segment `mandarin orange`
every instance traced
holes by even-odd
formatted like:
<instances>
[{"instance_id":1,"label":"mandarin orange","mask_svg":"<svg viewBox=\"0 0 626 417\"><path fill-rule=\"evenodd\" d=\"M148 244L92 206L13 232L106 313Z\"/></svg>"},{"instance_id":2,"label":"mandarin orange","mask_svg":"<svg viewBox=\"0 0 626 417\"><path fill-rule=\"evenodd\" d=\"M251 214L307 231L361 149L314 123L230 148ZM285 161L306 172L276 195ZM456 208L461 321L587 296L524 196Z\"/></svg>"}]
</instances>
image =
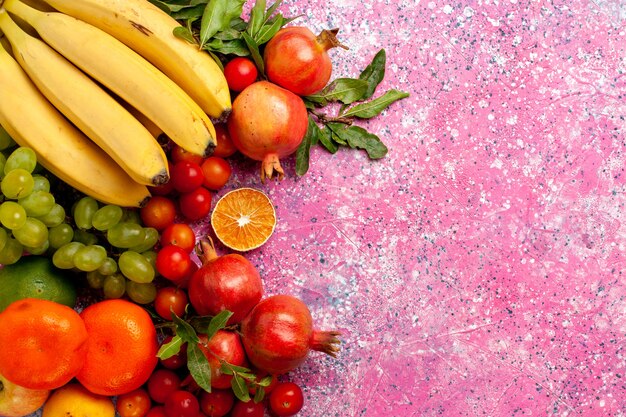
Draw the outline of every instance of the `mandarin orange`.
<instances>
[{"instance_id":1,"label":"mandarin orange","mask_svg":"<svg viewBox=\"0 0 626 417\"><path fill-rule=\"evenodd\" d=\"M82 369L86 356L88 335L83 321L77 312L69 307L53 301L31 298L26 298L11 303L0 315L0 373L13 383L31 389L55 389L69 382Z\"/></svg>"},{"instance_id":2,"label":"mandarin orange","mask_svg":"<svg viewBox=\"0 0 626 417\"><path fill-rule=\"evenodd\" d=\"M155 327L148 313L139 305L123 299L110 299L92 304L85 308L80 314L84 321L89 337L84 365L77 376L78 381L90 391L97 394L112 396L123 394L138 388L146 382L159 361L157 357L158 344Z\"/></svg>"}]
</instances>

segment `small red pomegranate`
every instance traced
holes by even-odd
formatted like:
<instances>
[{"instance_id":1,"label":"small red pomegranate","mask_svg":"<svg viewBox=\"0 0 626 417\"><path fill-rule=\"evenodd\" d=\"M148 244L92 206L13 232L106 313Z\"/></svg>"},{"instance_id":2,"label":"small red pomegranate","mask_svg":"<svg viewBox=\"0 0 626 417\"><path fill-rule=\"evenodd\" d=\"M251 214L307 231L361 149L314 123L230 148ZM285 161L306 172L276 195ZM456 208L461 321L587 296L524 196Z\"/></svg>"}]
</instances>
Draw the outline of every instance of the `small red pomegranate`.
<instances>
[{"instance_id":1,"label":"small red pomegranate","mask_svg":"<svg viewBox=\"0 0 626 417\"><path fill-rule=\"evenodd\" d=\"M340 333L336 331L322 331L313 329L311 313L305 303L295 297L288 295L275 295L260 301L241 324L241 331L243 344L249 360L255 367L271 374L281 374L291 371L303 363L311 350L321 351L334 357L339 350L338 345L339 341L337 337Z\"/></svg>"},{"instance_id":2,"label":"small red pomegranate","mask_svg":"<svg viewBox=\"0 0 626 417\"><path fill-rule=\"evenodd\" d=\"M329 82L332 72L332 65L327 50L339 46L348 49L337 40L336 35L339 29L324 30L317 36L306 27L288 27L280 30L275 35L267 44L264 51L265 70L269 80L299 95L308 95L318 92Z\"/></svg>"},{"instance_id":3,"label":"small red pomegranate","mask_svg":"<svg viewBox=\"0 0 626 417\"><path fill-rule=\"evenodd\" d=\"M293 153L301 143L307 130L308 124L308 117L307 110L303 101L300 97L285 89L267 81L260 81L254 83L243 90L234 100L232 106L232 112L228 120L227 126L233 143L238 150L249 158L262 162L261 173L261 180L272 178L275 173L280 181L284 176L284 172L280 164L280 159Z\"/></svg>"},{"instance_id":4,"label":"small red pomegranate","mask_svg":"<svg viewBox=\"0 0 626 417\"><path fill-rule=\"evenodd\" d=\"M208 360L211 370L211 387L221 389L231 388L232 375L224 374L221 367L222 361L235 366L246 366L246 355L239 335L233 331L223 330L218 330L212 338L208 340L206 335L199 335L199 341L198 346Z\"/></svg>"},{"instance_id":5,"label":"small red pomegranate","mask_svg":"<svg viewBox=\"0 0 626 417\"><path fill-rule=\"evenodd\" d=\"M188 285L188 291L190 302L198 314L214 316L225 309L233 313L226 325L238 324L263 297L263 285L259 272L249 260L238 254L229 254L219 257L211 240L200 241L200 252L199 257L203 264L192 276Z\"/></svg>"}]
</instances>

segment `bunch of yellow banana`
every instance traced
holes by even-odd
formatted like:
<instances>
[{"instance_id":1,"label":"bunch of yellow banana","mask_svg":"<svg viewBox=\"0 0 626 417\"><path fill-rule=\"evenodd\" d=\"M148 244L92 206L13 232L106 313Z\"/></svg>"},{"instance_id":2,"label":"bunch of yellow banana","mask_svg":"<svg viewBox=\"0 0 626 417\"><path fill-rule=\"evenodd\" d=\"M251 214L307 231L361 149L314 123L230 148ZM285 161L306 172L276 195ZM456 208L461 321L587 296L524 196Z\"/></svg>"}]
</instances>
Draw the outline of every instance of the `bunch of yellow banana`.
<instances>
[{"instance_id":1,"label":"bunch of yellow banana","mask_svg":"<svg viewBox=\"0 0 626 417\"><path fill-rule=\"evenodd\" d=\"M124 206L138 206L149 197L147 186L161 184L169 180L167 158L155 136L162 132L183 149L205 157L216 145L215 132L211 119L223 118L231 111L230 93L222 71L209 55L173 35L173 30L179 23L147 0L44 0L44 6L32 7L32 0L0 0L0 31L6 36L0 47L0 123L20 144L32 147L44 167L79 190L100 200Z\"/></svg>"}]
</instances>

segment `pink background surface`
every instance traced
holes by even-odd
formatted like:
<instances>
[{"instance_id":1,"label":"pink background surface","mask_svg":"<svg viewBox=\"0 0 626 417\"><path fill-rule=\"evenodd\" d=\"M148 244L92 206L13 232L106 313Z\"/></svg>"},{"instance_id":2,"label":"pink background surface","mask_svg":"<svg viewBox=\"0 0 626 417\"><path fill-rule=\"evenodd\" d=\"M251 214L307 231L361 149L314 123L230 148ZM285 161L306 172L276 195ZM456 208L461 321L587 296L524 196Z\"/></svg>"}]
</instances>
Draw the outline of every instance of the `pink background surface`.
<instances>
[{"instance_id":1,"label":"pink background surface","mask_svg":"<svg viewBox=\"0 0 626 417\"><path fill-rule=\"evenodd\" d=\"M412 94L364 126L381 137L391 151L382 161L370 161L362 151L342 151L332 155L320 148L313 152L309 174L296 179L292 158L283 162L288 176L282 183L259 184L256 162L236 162L237 174L228 187L250 186L265 189L277 207L278 227L267 245L247 255L261 269L268 293L288 293L302 297L310 306L318 327L343 331L343 350L337 361L316 353L290 378L304 385L307 403L299 416L626 416L626 313L625 261L626 229L623 223L626 194L624 119L626 115L626 0L572 0L382 1L331 0L324 2L286 0L280 9L287 15L304 15L297 22L316 31L339 26L339 37L351 50L332 50L336 76L357 76L381 46L388 54L387 75L378 92L397 87Z\"/></svg>"},{"instance_id":2,"label":"pink background surface","mask_svg":"<svg viewBox=\"0 0 626 417\"><path fill-rule=\"evenodd\" d=\"M295 176L293 158L282 161L288 177L280 183L260 184L255 162L235 158L235 176L225 190L245 186L263 189L275 203L278 219L276 232L264 247L246 254L262 272L267 294L288 293L302 298L310 307L318 328L342 330L343 349L337 360L315 353L289 378L305 387L305 406L299 417L416 416L626 416L626 291L625 276L626 137L626 0L375 0L329 0L324 2L285 0L280 10L316 32L339 26L339 38L351 49L331 51L336 76L356 77L381 47L388 55L387 75L377 94L393 87L411 93L411 97L393 105L378 118L360 124L380 136L390 149L386 158L371 162L362 151L341 151L333 155L320 148L312 153L310 170L302 179ZM206 222L195 225L199 231L208 230Z\"/></svg>"}]
</instances>

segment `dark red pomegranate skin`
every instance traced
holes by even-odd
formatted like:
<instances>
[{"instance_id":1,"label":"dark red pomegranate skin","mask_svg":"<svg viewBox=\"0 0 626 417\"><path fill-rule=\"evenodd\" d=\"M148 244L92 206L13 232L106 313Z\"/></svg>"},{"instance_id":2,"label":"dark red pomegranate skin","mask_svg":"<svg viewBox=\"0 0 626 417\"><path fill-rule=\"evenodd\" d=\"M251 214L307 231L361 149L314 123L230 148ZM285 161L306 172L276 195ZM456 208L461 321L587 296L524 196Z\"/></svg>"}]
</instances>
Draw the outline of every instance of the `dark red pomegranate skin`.
<instances>
[{"instance_id":1,"label":"dark red pomegranate skin","mask_svg":"<svg viewBox=\"0 0 626 417\"><path fill-rule=\"evenodd\" d=\"M208 360L211 370L211 388L226 389L231 387L232 376L222 373L220 359L232 365L241 366L247 365L245 352L240 337L236 332L225 330L219 330L209 341L206 335L199 335L199 341L198 346Z\"/></svg>"},{"instance_id":2,"label":"dark red pomegranate skin","mask_svg":"<svg viewBox=\"0 0 626 417\"><path fill-rule=\"evenodd\" d=\"M309 309L303 302L296 298L288 295L274 295L261 301L241 323L242 341L249 360L255 367L271 374L283 374L298 367L306 358L311 348L315 333L312 326L312 319Z\"/></svg>"},{"instance_id":3,"label":"dark red pomegranate skin","mask_svg":"<svg viewBox=\"0 0 626 417\"><path fill-rule=\"evenodd\" d=\"M203 264L199 270L194 273L189 282L188 287L189 298L193 307L199 315L208 315L213 316L224 310L234 312L226 325L231 325L239 323L263 297L263 284L259 273L255 266L246 258L238 254L229 254L217 257L212 247L207 247L202 258Z\"/></svg>"}]
</instances>

